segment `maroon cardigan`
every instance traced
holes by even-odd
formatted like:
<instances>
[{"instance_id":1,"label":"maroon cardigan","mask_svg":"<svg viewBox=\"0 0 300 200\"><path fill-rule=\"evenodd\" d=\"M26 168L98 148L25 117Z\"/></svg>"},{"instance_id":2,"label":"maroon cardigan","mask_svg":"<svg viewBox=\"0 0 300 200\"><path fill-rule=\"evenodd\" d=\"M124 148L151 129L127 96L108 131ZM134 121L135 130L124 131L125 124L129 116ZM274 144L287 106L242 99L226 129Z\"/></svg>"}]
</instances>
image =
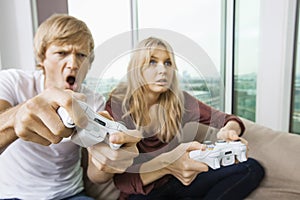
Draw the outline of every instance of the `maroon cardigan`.
<instances>
[{"instance_id":1,"label":"maroon cardigan","mask_svg":"<svg viewBox=\"0 0 300 200\"><path fill-rule=\"evenodd\" d=\"M121 192L120 199L125 199L130 194L148 194L153 189L161 186L167 182L170 176L171 175L167 175L149 184L144 186L138 172L141 164L152 159L154 157L160 154L171 150L178 145L178 141L175 139L168 143L164 143L159 140L155 135L150 137L145 137L137 144L140 154L134 161L134 164L128 168L127 172L120 174L116 174L114 177L114 182L116 186ZM182 123L182 127L189 122L197 122L217 128L222 128L228 121L233 120L237 121L240 125L243 134L245 127L241 120L237 117L233 115L230 115L212 108L209 106L198 100L186 92L184 92L184 106L185 110L183 116ZM115 120L116 121L121 121L125 124L128 129L134 129L136 128L133 121L129 116L122 118L123 114L122 109L122 102L118 101L111 97L106 104L106 109Z\"/></svg>"}]
</instances>

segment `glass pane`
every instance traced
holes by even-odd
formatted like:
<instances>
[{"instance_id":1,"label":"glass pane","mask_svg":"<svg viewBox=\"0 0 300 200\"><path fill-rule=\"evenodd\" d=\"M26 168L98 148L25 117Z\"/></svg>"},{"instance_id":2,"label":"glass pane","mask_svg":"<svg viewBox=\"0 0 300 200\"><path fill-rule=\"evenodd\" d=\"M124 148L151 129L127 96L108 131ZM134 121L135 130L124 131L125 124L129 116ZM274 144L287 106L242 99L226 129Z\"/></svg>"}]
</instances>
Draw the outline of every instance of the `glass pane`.
<instances>
[{"instance_id":1,"label":"glass pane","mask_svg":"<svg viewBox=\"0 0 300 200\"><path fill-rule=\"evenodd\" d=\"M141 30L148 28L170 30L183 35L191 40L205 52L213 66L206 66L206 68L215 68L215 70L218 74L218 77L208 75L203 66L203 69L191 62L187 56L180 53L184 47L179 45L172 46L173 44L183 42L183 40L179 39L172 43L172 37L167 34L165 39L170 43L174 50L179 72L184 89L191 92L202 101L207 103L218 109L222 109L223 96L222 87L219 86L222 82L220 73L222 64L221 57L222 53L222 38L225 34L222 31L222 1L218 0L191 0L187 1L179 0L144 0L142 1L137 1L138 5L138 28ZM196 53L195 54L197 58L197 52L194 52L191 45L190 54ZM138 39L142 39L140 35ZM201 54L200 50L198 58Z\"/></svg>"},{"instance_id":2,"label":"glass pane","mask_svg":"<svg viewBox=\"0 0 300 200\"><path fill-rule=\"evenodd\" d=\"M299 27L300 19L300 15L298 14L298 28L297 33L298 31L297 38L296 53L297 53L295 58L296 60L295 65L294 81L293 86L292 107L291 111L292 115L291 124L291 129L290 131L294 133L300 134L300 40L300 32ZM298 12L299 14L299 6L298 8Z\"/></svg>"},{"instance_id":3,"label":"glass pane","mask_svg":"<svg viewBox=\"0 0 300 200\"><path fill-rule=\"evenodd\" d=\"M88 88L96 91L108 98L108 94L112 89L126 73L126 69L129 58L128 54L124 55L124 51L126 51L132 47L131 35L129 31L131 30L130 5L130 1L118 0L84 0L86 1L78 0L68 0L68 6L69 14L79 18L87 24L91 31L95 41L95 59L90 70L87 75L85 82Z\"/></svg>"},{"instance_id":4,"label":"glass pane","mask_svg":"<svg viewBox=\"0 0 300 200\"><path fill-rule=\"evenodd\" d=\"M95 43L95 47L99 46L104 42L116 35L130 30L131 25L130 22L130 6L129 1L119 0L84 0L86 1L78 0L68 0L68 10L69 14L79 18L85 22L89 27L94 37Z\"/></svg>"},{"instance_id":5,"label":"glass pane","mask_svg":"<svg viewBox=\"0 0 300 200\"><path fill-rule=\"evenodd\" d=\"M259 8L260 0L236 0L236 7L235 11L236 15L235 22L235 35L234 72L234 90L233 109L233 113L242 117L246 118L250 120L255 121L256 107L256 78L258 65L259 31Z\"/></svg>"}]
</instances>

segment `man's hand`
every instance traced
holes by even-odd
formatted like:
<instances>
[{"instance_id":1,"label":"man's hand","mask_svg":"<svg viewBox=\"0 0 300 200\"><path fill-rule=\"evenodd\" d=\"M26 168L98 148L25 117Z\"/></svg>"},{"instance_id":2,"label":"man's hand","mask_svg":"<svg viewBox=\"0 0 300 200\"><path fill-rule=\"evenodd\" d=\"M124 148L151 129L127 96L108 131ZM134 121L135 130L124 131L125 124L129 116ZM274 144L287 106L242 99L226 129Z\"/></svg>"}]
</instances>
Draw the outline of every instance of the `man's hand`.
<instances>
[{"instance_id":1,"label":"man's hand","mask_svg":"<svg viewBox=\"0 0 300 200\"><path fill-rule=\"evenodd\" d=\"M69 137L73 133L73 129L69 129L65 127L61 120L56 112L59 106L61 106L65 108L75 123L80 126L86 126L87 120L80 107L75 99L82 99L85 97L81 94L75 93L71 91L67 91L55 88L46 89L46 90L40 94L22 104L18 109L14 117L14 129L16 136L24 140L33 142L44 145L49 145L52 143L56 144L60 142L64 137ZM74 110L79 110L79 112L74 112Z\"/></svg>"},{"instance_id":2,"label":"man's hand","mask_svg":"<svg viewBox=\"0 0 300 200\"><path fill-rule=\"evenodd\" d=\"M125 172L127 168L133 164L134 158L138 156L138 150L136 145L140 140L140 132L135 130L129 130L127 133L119 132L110 135L109 139L110 143L123 144L120 149L116 150L111 149L107 144L102 142L88 148L89 156L88 177L94 182L100 183L104 182L108 180L116 173L121 173Z\"/></svg>"},{"instance_id":3,"label":"man's hand","mask_svg":"<svg viewBox=\"0 0 300 200\"><path fill-rule=\"evenodd\" d=\"M106 143L99 143L93 146L88 148L91 160L97 169L109 173L123 173L127 168L133 164L133 159L138 156L138 150L135 144L140 141L139 132L134 130L130 130L126 133L121 132L115 133L110 135L109 140L112 143L119 144L123 144L120 149L116 150L111 149ZM137 136L133 135L138 132Z\"/></svg>"}]
</instances>

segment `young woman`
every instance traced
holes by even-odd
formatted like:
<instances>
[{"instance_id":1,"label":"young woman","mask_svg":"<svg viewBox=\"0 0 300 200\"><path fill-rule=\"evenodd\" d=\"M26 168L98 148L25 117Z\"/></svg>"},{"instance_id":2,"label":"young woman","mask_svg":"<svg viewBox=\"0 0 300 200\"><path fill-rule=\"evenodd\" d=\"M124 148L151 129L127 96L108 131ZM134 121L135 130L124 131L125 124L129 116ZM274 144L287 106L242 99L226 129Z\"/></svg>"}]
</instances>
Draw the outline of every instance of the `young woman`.
<instances>
[{"instance_id":1,"label":"young woman","mask_svg":"<svg viewBox=\"0 0 300 200\"><path fill-rule=\"evenodd\" d=\"M219 139L230 141L240 139L247 143L241 136L245 128L242 122L238 117L221 112L212 108L198 100L186 92L181 90L176 73L177 69L172 48L167 42L157 38L151 37L140 42L138 46L134 51L129 64L126 83L122 83L113 91L106 105L106 109L115 120L124 122L129 129L139 129L143 134L143 139L138 143L139 155L135 160L133 164L125 173L113 176L115 184L121 193L120 199L243 199L253 191L260 183L264 175L264 170L258 162L248 157L248 161L212 170L205 163L193 160L189 156L189 151L206 148L197 141L183 142L182 138L187 138L184 134L193 134L182 131L182 127L189 122L199 122L220 129L217 135ZM92 180L97 181L96 173L90 173Z\"/></svg>"}]
</instances>

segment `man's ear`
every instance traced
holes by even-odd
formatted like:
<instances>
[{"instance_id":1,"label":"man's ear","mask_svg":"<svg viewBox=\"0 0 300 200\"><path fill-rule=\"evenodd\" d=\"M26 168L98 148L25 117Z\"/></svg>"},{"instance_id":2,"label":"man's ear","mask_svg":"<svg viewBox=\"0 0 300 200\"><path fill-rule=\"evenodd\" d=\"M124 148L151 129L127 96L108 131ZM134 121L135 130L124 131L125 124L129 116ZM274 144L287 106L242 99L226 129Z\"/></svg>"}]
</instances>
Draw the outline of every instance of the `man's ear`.
<instances>
[{"instance_id":1,"label":"man's ear","mask_svg":"<svg viewBox=\"0 0 300 200\"><path fill-rule=\"evenodd\" d=\"M36 69L40 70L44 70L44 66L40 63L39 62L36 66Z\"/></svg>"}]
</instances>

